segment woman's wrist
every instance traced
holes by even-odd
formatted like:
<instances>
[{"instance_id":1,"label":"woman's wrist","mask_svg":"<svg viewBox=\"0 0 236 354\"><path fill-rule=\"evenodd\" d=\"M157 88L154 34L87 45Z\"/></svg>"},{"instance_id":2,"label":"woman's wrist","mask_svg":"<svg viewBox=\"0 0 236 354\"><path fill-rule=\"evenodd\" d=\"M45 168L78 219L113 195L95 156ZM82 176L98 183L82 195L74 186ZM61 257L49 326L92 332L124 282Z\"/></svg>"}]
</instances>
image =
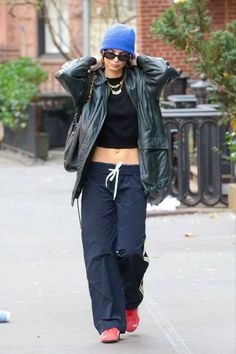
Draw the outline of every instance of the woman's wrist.
<instances>
[{"instance_id":1,"label":"woman's wrist","mask_svg":"<svg viewBox=\"0 0 236 354\"><path fill-rule=\"evenodd\" d=\"M97 55L99 56L94 56L94 57L96 60L96 64L102 64L102 56L100 55L101 56Z\"/></svg>"}]
</instances>

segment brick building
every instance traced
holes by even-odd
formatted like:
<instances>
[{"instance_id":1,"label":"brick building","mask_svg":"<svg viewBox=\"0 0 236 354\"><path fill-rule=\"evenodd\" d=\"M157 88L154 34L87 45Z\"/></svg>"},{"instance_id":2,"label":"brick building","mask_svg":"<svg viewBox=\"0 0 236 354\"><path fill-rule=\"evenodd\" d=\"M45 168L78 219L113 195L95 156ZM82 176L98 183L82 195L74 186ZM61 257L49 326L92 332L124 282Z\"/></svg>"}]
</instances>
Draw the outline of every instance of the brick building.
<instances>
[{"instance_id":1,"label":"brick building","mask_svg":"<svg viewBox=\"0 0 236 354\"><path fill-rule=\"evenodd\" d=\"M66 59L59 53L52 40L47 26L45 26L45 22L32 5L19 3L14 6L6 4L6 1L0 1L0 61L22 55L27 55L38 60L42 65L48 69L49 75L48 83L43 84L42 91L49 92L61 91L61 88L54 78L54 74ZM91 53L92 54L97 50L99 38L109 22L111 24L113 13L106 6L108 0L93 1L73 0L61 1L63 0L48 0L49 12L51 20L52 26L58 30L58 41L66 54L68 51L68 42L71 48L78 48L69 55L72 57L83 55L84 51L84 44L83 39L85 3L90 5L89 33ZM129 24L136 28L137 38L137 52L142 52L147 54L161 56L165 58L173 65L182 69L184 73L189 73L190 67L183 63L184 54L179 50L173 49L170 45L165 45L159 40L152 38L150 34L150 26L153 18L158 16L171 4L173 0L136 0L131 1L123 0L121 11L119 15L120 21L124 20L121 15L125 16L130 19ZM228 21L236 18L236 0L208 0L208 8L213 19L213 28L221 28ZM56 14L52 4L55 2L60 11L63 16L63 20ZM69 23L69 28L65 26L65 22Z\"/></svg>"},{"instance_id":2,"label":"brick building","mask_svg":"<svg viewBox=\"0 0 236 354\"><path fill-rule=\"evenodd\" d=\"M164 45L160 40L152 39L149 32L152 18L157 17L174 1L171 0L139 0L137 3L137 14L138 50L141 52L146 52L152 55L157 55L165 58L173 65L180 68L185 72L190 71L190 66L183 63L184 53L180 50L173 49L170 45ZM209 14L212 18L212 24L214 29L221 28L229 21L236 18L236 0L208 0L207 6L209 10Z\"/></svg>"}]
</instances>

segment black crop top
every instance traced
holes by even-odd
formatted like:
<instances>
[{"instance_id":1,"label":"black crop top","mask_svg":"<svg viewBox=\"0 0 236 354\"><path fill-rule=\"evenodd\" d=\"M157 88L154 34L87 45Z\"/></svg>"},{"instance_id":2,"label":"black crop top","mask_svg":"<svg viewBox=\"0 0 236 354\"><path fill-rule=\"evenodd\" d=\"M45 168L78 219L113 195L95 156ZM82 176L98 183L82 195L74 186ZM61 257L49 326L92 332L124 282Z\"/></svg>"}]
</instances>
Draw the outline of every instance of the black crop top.
<instances>
[{"instance_id":1,"label":"black crop top","mask_svg":"<svg viewBox=\"0 0 236 354\"><path fill-rule=\"evenodd\" d=\"M102 128L97 139L96 145L101 147L112 148L132 148L137 147L138 129L138 123L137 112L134 106L125 89L125 85L123 85L122 92L118 95L114 95L111 93L108 99L107 114ZM107 79L111 85L116 85L121 81L122 77L118 78Z\"/></svg>"}]
</instances>

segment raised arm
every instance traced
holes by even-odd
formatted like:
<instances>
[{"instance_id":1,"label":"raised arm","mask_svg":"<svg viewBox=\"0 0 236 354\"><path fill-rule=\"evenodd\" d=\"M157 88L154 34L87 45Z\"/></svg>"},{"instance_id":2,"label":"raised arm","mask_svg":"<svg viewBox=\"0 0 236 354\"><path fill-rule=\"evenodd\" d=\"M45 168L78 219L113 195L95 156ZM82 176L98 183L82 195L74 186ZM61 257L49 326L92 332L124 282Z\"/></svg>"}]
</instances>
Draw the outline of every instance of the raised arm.
<instances>
[{"instance_id":1,"label":"raised arm","mask_svg":"<svg viewBox=\"0 0 236 354\"><path fill-rule=\"evenodd\" d=\"M76 108L82 107L86 101L88 96L90 77L91 75L89 70L91 66L97 63L96 57L91 57L85 56L87 57L82 57L78 59L74 59L65 63L62 67L56 74L55 76L64 88L72 97L73 102Z\"/></svg>"},{"instance_id":2,"label":"raised arm","mask_svg":"<svg viewBox=\"0 0 236 354\"><path fill-rule=\"evenodd\" d=\"M180 73L173 67L169 65L169 63L162 58L157 57L153 57L141 54L136 59L138 67L143 70L145 81L146 86L147 84L147 89L151 95L155 98L159 98L163 89L164 85L168 83L172 80L174 80L180 76Z\"/></svg>"}]
</instances>

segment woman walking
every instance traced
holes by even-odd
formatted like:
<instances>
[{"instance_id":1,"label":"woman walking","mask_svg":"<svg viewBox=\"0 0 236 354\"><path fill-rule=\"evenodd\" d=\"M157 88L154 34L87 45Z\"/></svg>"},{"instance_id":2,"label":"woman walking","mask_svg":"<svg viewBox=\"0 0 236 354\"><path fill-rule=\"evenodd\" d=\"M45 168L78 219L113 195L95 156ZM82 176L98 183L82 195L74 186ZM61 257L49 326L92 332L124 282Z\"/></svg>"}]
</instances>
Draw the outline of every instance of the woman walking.
<instances>
[{"instance_id":1,"label":"woman walking","mask_svg":"<svg viewBox=\"0 0 236 354\"><path fill-rule=\"evenodd\" d=\"M66 63L56 76L62 85L71 95L77 111L82 111L80 118L77 176L72 195L72 203L81 195L81 221L83 249L92 307L94 324L100 335L101 342L106 343L118 342L121 333L132 332L137 329L139 322L138 308L143 298L143 278L148 265L148 258L144 247L146 234L145 232L146 207L148 199L153 200L156 192L166 187L170 179L168 168L168 145L164 130L159 104L159 98L164 85L179 75L176 70L168 65L164 59L135 54L135 34L133 29L123 24L113 24L105 33L100 46L100 54L98 58L86 56Z\"/></svg>"}]
</instances>

